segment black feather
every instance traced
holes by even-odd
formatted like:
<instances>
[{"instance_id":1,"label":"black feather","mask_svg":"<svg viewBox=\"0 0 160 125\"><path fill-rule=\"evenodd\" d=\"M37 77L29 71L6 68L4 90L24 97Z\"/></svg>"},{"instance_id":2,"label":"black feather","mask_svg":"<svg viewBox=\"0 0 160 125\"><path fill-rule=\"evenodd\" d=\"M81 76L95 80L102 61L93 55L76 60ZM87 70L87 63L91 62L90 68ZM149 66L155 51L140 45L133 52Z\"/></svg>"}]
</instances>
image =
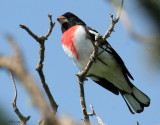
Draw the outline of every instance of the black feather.
<instances>
[{"instance_id":1,"label":"black feather","mask_svg":"<svg viewBox=\"0 0 160 125\"><path fill-rule=\"evenodd\" d=\"M68 29L76 25L81 25L86 26L86 24L79 18L75 15L69 12L66 13L62 15L62 16L66 17L68 21L68 22L62 24L61 31L62 29L62 33L66 31Z\"/></svg>"},{"instance_id":2,"label":"black feather","mask_svg":"<svg viewBox=\"0 0 160 125\"><path fill-rule=\"evenodd\" d=\"M112 83L107 80L103 78L101 78L95 75L91 74L90 74L86 77L91 77L89 78L93 79L91 78L96 79L98 80L92 80L95 82L106 89L113 93L117 95L119 95L119 89L112 84Z\"/></svg>"},{"instance_id":3,"label":"black feather","mask_svg":"<svg viewBox=\"0 0 160 125\"><path fill-rule=\"evenodd\" d=\"M108 90L113 93L117 95L119 95L119 93L118 88L113 85L113 84L106 80L102 78L103 79L99 79L99 81L95 81L96 83Z\"/></svg>"}]
</instances>

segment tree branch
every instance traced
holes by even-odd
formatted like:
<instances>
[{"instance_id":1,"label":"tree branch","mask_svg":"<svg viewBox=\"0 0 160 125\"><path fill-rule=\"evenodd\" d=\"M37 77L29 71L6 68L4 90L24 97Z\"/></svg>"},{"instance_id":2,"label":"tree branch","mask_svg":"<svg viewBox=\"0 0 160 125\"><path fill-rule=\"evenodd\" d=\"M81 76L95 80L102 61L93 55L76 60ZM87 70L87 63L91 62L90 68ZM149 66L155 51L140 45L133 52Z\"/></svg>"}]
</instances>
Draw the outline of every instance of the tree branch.
<instances>
[{"instance_id":1,"label":"tree branch","mask_svg":"<svg viewBox=\"0 0 160 125\"><path fill-rule=\"evenodd\" d=\"M83 115L83 119L86 124L86 125L90 125L89 115L87 114L87 110L86 105L84 92L84 88L83 84L79 83L80 97L81 106Z\"/></svg>"},{"instance_id":2,"label":"tree branch","mask_svg":"<svg viewBox=\"0 0 160 125\"><path fill-rule=\"evenodd\" d=\"M44 97L41 91L37 85L37 83L26 69L22 59L21 52L18 46L11 36L7 37L7 38L11 46L14 51L14 56L9 56L3 57L5 56L0 56L0 67L10 70L21 82L30 94L35 102L36 106L37 105L41 112L44 118L48 125L53 125L51 124L59 125L59 121L57 119L50 110L48 106L47 102Z\"/></svg>"},{"instance_id":3,"label":"tree branch","mask_svg":"<svg viewBox=\"0 0 160 125\"><path fill-rule=\"evenodd\" d=\"M121 5L116 18L114 20L113 18L113 14L112 13L110 14L111 24L107 31L103 37L104 42L109 36L110 38L110 36L112 32L113 30L114 32L114 27L117 22L119 21L120 17L122 11L123 5L124 0L122 0L121 3Z\"/></svg>"},{"instance_id":4,"label":"tree branch","mask_svg":"<svg viewBox=\"0 0 160 125\"><path fill-rule=\"evenodd\" d=\"M14 111L17 115L19 118L19 120L18 120L20 123L20 125L26 125L27 121L29 120L31 116L24 117L20 112L16 104L17 98L17 91L16 86L13 75L11 71L9 71L13 85L15 93L15 95L14 99L12 103Z\"/></svg>"},{"instance_id":5,"label":"tree branch","mask_svg":"<svg viewBox=\"0 0 160 125\"><path fill-rule=\"evenodd\" d=\"M84 88L83 84L86 79L87 74L89 71L89 70L94 62L96 62L96 58L97 58L99 54L98 53L99 44L100 45L105 42L106 42L106 40L111 34L114 28L115 24L119 21L121 12L122 10L123 4L123 0L121 1L121 5L118 13L116 18L114 20L113 18L113 14L110 14L111 22L111 24L107 31L103 37L99 34L98 33L95 37L95 43L93 40L92 43L94 47L94 49L86 66L85 69L77 74L78 77L77 80L79 84L80 92L80 98L81 106L83 114L83 120L85 121L86 125L90 125L90 122L89 117L87 113L86 105L85 101ZM90 37L89 33L87 31L87 36Z\"/></svg>"},{"instance_id":6,"label":"tree branch","mask_svg":"<svg viewBox=\"0 0 160 125\"><path fill-rule=\"evenodd\" d=\"M90 116L96 116L97 119L99 124L101 125L105 125L102 121L100 117L96 114L92 105L90 103L90 107L92 112L87 114Z\"/></svg>"},{"instance_id":7,"label":"tree branch","mask_svg":"<svg viewBox=\"0 0 160 125\"><path fill-rule=\"evenodd\" d=\"M58 106L55 101L53 97L47 84L46 85L45 77L43 71L43 63L44 59L45 47L45 40L47 40L52 31L53 28L55 24L55 22L52 22L52 15L49 14L48 17L49 17L50 25L49 29L46 35L44 35L38 36L33 33L29 28L24 25L21 24L20 27L24 29L39 43L40 47L39 51L40 57L38 64L36 68L37 71L40 77L41 82L46 93L48 97L52 110L55 114L57 112Z\"/></svg>"}]
</instances>

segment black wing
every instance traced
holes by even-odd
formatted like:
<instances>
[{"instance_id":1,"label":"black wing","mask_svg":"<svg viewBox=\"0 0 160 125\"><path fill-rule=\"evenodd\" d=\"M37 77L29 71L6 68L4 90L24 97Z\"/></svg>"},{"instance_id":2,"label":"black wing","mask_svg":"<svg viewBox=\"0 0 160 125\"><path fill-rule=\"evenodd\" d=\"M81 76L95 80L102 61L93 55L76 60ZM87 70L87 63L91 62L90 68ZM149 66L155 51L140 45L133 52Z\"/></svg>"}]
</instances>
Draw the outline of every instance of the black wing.
<instances>
[{"instance_id":1,"label":"black wing","mask_svg":"<svg viewBox=\"0 0 160 125\"><path fill-rule=\"evenodd\" d=\"M103 78L101 78L97 76L90 74L91 78L95 78L98 80L92 80L95 82L106 89L113 93L117 95L119 95L119 89L110 82L107 80Z\"/></svg>"},{"instance_id":2,"label":"black wing","mask_svg":"<svg viewBox=\"0 0 160 125\"><path fill-rule=\"evenodd\" d=\"M123 71L123 73L127 79L128 81L128 77L126 76L129 76L133 81L134 79L126 67L122 59L121 58L113 48L112 48L110 44L106 41L106 42L99 46L103 49L105 49L103 50L111 54L121 66L121 67ZM86 26L86 30L87 30L89 34L91 39L93 40L91 41L95 41L95 37L96 33L99 33L97 31L91 28Z\"/></svg>"}]
</instances>

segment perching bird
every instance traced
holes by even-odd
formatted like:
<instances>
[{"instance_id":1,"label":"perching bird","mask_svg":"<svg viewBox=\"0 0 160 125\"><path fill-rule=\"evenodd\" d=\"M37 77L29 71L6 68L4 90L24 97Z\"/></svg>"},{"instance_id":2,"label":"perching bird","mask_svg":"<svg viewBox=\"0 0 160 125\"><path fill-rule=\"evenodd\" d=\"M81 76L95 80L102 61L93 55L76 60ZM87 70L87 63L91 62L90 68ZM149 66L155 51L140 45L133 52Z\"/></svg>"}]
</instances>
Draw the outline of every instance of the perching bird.
<instances>
[{"instance_id":1,"label":"perching bird","mask_svg":"<svg viewBox=\"0 0 160 125\"><path fill-rule=\"evenodd\" d=\"M117 95L121 94L127 105L131 113L141 113L144 109L144 107L148 107L150 103L150 98L137 88L130 82L130 79L134 80L133 78L127 69L124 63L120 57L107 41L101 45L100 46L98 52L100 53L96 60L91 67L87 75L90 78L95 82L106 89ZM87 64L94 49L92 41L95 41L95 36L98 32L95 30L89 27L80 19L75 15L69 12L67 12L61 16L57 18L57 19L61 25L61 29L63 34L61 40L63 48L67 55L71 58L74 63L79 69L81 71L83 71Z\"/></svg>"}]
</instances>

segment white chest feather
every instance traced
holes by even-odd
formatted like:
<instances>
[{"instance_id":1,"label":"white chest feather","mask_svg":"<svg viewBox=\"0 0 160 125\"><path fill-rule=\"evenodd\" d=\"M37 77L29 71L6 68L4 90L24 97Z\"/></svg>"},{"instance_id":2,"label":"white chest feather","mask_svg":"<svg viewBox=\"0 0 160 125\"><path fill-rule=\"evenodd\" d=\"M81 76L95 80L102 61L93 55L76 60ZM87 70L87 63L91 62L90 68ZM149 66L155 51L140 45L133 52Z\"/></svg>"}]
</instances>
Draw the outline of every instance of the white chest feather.
<instances>
[{"instance_id":1,"label":"white chest feather","mask_svg":"<svg viewBox=\"0 0 160 125\"><path fill-rule=\"evenodd\" d=\"M79 69L80 70L82 71L85 67L88 61L93 50L93 46L90 40L86 37L86 33L84 27L80 26L79 26L76 31L73 39L74 42L73 42L76 52L78 56L78 59L75 55L69 48L63 45L63 48L64 50L67 54L72 60Z\"/></svg>"}]
</instances>

